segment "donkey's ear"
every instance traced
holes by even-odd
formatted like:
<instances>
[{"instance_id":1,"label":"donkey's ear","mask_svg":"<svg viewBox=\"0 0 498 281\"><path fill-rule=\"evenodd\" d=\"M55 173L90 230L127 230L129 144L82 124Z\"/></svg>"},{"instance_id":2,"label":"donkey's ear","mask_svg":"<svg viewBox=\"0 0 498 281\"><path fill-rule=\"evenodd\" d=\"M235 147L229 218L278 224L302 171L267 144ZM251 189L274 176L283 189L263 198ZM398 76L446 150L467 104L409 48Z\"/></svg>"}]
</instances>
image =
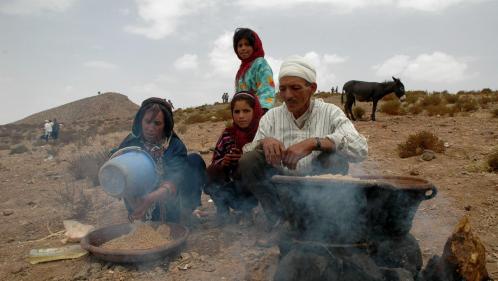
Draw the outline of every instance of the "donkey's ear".
<instances>
[{"instance_id":1,"label":"donkey's ear","mask_svg":"<svg viewBox=\"0 0 498 281\"><path fill-rule=\"evenodd\" d=\"M393 81L398 82L399 80L400 79L396 79L393 75L392 77Z\"/></svg>"}]
</instances>

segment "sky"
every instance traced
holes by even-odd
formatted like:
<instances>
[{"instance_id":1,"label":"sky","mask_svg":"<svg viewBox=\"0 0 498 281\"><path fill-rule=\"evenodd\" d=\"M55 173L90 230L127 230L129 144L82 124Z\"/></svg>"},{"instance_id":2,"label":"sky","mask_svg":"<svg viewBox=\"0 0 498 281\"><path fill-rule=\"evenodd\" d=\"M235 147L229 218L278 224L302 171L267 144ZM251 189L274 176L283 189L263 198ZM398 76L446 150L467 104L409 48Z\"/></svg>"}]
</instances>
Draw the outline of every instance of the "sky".
<instances>
[{"instance_id":1,"label":"sky","mask_svg":"<svg viewBox=\"0 0 498 281\"><path fill-rule=\"evenodd\" d=\"M119 92L138 104L147 97L156 96L170 99L176 107L196 106L221 100L223 91L233 95L235 74L240 64L233 50L232 41L233 32L238 27L249 27L259 34L276 81L281 63L286 57L297 54L308 58L317 68L318 90L327 91L350 80L383 81L399 76L407 90L449 91L470 90L486 88L498 89L498 37L495 32L498 25L498 0L250 0L106 0L0 0L0 125L12 122L41 111L102 92Z\"/></svg>"}]
</instances>

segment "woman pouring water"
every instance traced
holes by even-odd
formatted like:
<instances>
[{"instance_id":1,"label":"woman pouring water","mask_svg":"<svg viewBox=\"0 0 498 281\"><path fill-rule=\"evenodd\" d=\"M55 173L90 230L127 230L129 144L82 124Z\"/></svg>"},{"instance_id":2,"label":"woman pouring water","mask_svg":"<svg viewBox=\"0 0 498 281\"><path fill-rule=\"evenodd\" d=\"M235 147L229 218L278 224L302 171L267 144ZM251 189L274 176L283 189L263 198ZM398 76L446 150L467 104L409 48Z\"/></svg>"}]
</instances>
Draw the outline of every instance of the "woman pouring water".
<instances>
[{"instance_id":1,"label":"woman pouring water","mask_svg":"<svg viewBox=\"0 0 498 281\"><path fill-rule=\"evenodd\" d=\"M184 144L173 130L174 124L173 115L170 105L166 100L159 98L149 98L143 102L135 117L131 132L114 152L127 147L138 147L149 155L155 163L157 179L153 185L145 188L152 191L139 195L132 196L128 194L138 194L129 192L122 196L127 209L130 221L137 220L168 221L178 222L180 218L190 220L191 214L199 216L200 198L203 186L206 180L205 164L201 156L195 153L187 154L187 150Z\"/></svg>"}]
</instances>

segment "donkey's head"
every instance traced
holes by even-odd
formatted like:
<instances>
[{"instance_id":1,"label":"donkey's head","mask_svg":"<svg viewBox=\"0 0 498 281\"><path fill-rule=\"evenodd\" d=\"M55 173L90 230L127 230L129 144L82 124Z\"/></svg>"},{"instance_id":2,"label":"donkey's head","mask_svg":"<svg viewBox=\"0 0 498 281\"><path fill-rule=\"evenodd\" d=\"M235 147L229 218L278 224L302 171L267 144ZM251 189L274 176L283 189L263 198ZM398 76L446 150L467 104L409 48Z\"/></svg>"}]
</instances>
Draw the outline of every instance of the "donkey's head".
<instances>
[{"instance_id":1,"label":"donkey's head","mask_svg":"<svg viewBox=\"0 0 498 281\"><path fill-rule=\"evenodd\" d=\"M406 97L405 94L405 88L402 82L398 79L394 77L392 77L393 80L395 84L394 90L395 94L400 100L400 101L404 101Z\"/></svg>"}]
</instances>

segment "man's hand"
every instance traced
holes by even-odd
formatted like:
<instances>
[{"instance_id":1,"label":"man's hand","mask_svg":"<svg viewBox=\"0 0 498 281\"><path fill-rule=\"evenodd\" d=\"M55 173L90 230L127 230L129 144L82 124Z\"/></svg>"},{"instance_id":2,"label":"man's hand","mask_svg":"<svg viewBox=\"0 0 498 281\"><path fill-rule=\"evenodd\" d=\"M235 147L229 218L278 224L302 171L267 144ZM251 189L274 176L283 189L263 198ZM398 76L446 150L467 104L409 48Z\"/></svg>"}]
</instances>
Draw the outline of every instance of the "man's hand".
<instances>
[{"instance_id":1,"label":"man's hand","mask_svg":"<svg viewBox=\"0 0 498 281\"><path fill-rule=\"evenodd\" d=\"M283 160L282 159L283 165L292 170L296 169L298 161L311 153L315 147L315 143L314 139L307 139L292 145L285 150Z\"/></svg>"},{"instance_id":2,"label":"man's hand","mask_svg":"<svg viewBox=\"0 0 498 281\"><path fill-rule=\"evenodd\" d=\"M133 208L135 208L133 212L129 217L129 219L132 223L135 220L143 220L146 212L152 204L153 203L144 198L139 198L141 199L136 199L135 203L138 204Z\"/></svg>"},{"instance_id":3,"label":"man's hand","mask_svg":"<svg viewBox=\"0 0 498 281\"><path fill-rule=\"evenodd\" d=\"M279 165L281 164L285 149L283 143L276 139L272 138L266 138L262 140L261 141L267 163L271 165Z\"/></svg>"}]
</instances>

